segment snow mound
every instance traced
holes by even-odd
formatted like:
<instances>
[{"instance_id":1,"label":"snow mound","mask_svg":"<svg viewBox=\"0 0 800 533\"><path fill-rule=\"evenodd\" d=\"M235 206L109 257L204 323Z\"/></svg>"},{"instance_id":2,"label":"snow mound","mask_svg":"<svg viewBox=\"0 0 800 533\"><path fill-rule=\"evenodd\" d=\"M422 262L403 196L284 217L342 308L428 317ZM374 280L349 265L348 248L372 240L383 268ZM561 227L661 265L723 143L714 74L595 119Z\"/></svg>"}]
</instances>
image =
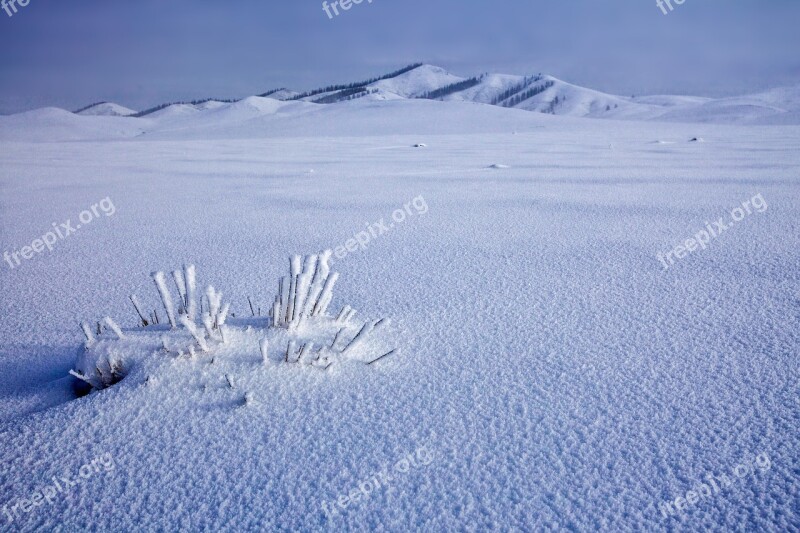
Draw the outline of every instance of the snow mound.
<instances>
[{"instance_id":1,"label":"snow mound","mask_svg":"<svg viewBox=\"0 0 800 533\"><path fill-rule=\"evenodd\" d=\"M205 110L211 110L220 108L229 105L223 102L216 100L210 100L197 104L195 104L195 108L202 111Z\"/></svg>"},{"instance_id":2,"label":"snow mound","mask_svg":"<svg viewBox=\"0 0 800 533\"><path fill-rule=\"evenodd\" d=\"M464 80L463 78L453 75L442 68L430 65L423 65L408 72L386 80L382 80L368 86L370 88L376 88L397 95L408 98L413 98L423 94Z\"/></svg>"},{"instance_id":3,"label":"snow mound","mask_svg":"<svg viewBox=\"0 0 800 533\"><path fill-rule=\"evenodd\" d=\"M173 104L153 112L146 115L149 118L165 119L178 118L194 115L200 111L196 106L189 104Z\"/></svg>"},{"instance_id":4,"label":"snow mound","mask_svg":"<svg viewBox=\"0 0 800 533\"><path fill-rule=\"evenodd\" d=\"M0 117L0 140L9 141L42 142L90 140L105 140L123 138L129 138L141 134L143 124L134 119L123 117L101 116L82 116L56 107L47 107L17 114Z\"/></svg>"}]
</instances>

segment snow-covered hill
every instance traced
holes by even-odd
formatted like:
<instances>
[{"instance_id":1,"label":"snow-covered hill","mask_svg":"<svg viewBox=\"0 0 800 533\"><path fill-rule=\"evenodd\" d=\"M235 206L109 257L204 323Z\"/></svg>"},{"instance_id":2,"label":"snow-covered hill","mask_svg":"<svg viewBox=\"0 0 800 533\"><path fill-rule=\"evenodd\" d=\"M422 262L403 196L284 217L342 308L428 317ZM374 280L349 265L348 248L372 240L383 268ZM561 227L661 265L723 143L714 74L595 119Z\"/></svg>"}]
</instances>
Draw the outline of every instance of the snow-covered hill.
<instances>
[{"instance_id":1,"label":"snow-covered hill","mask_svg":"<svg viewBox=\"0 0 800 533\"><path fill-rule=\"evenodd\" d=\"M283 88L279 89L271 90L259 95L261 97L266 97L278 100L288 100L297 96L299 92Z\"/></svg>"},{"instance_id":2,"label":"snow-covered hill","mask_svg":"<svg viewBox=\"0 0 800 533\"><path fill-rule=\"evenodd\" d=\"M135 111L115 103L107 102L101 102L76 111L76 114L87 116L129 116L137 113Z\"/></svg>"},{"instance_id":3,"label":"snow-covered hill","mask_svg":"<svg viewBox=\"0 0 800 533\"><path fill-rule=\"evenodd\" d=\"M406 98L414 98L422 95L425 93L463 80L463 78L453 75L442 68L430 65L423 65L410 71L386 80L382 80L368 86L374 88Z\"/></svg>"},{"instance_id":4,"label":"snow-covered hill","mask_svg":"<svg viewBox=\"0 0 800 533\"><path fill-rule=\"evenodd\" d=\"M505 74L484 74L471 77L457 76L435 65L422 64L410 66L372 80L329 86L301 93L286 89L275 89L259 96L236 101L209 100L158 106L135 115L150 121L139 126L142 130L153 131L161 129L164 124L180 121L189 129L192 123L184 119L195 117L205 129L211 120L219 120L218 125L226 128L238 118L257 119L259 115L272 116L280 107L264 102L292 102L333 105L358 105L374 111L374 103L407 100L429 99L449 102L476 103L546 114L603 119L752 124L800 124L800 87L779 88L751 95L716 99L700 97L665 95L631 97L613 95L568 83L552 76L540 74L524 76ZM120 117L134 115L134 111L112 103L94 104L78 112L83 117ZM34 126L45 117L34 115ZM127 127L117 131L116 135L124 135ZM299 111L302 107L294 106L288 109ZM465 113L476 113L473 106ZM213 112L231 110L220 114ZM241 109L249 109L244 115Z\"/></svg>"}]
</instances>

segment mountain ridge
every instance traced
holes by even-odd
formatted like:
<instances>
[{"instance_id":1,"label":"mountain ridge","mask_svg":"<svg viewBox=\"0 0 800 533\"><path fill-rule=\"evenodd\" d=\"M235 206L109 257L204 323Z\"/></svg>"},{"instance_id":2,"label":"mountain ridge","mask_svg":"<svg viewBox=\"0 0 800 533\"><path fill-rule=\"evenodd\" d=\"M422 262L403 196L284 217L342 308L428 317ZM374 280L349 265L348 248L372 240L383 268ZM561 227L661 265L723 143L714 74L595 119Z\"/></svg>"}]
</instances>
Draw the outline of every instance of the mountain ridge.
<instances>
[{"instance_id":1,"label":"mountain ridge","mask_svg":"<svg viewBox=\"0 0 800 533\"><path fill-rule=\"evenodd\" d=\"M572 84L543 73L524 76L507 74L485 73L470 77L458 76L441 67L423 63L413 63L395 71L359 82L330 85L300 92L284 88L273 89L256 96L285 102L292 101L329 105L359 100L378 101L405 99L423 99L479 103L547 114L623 120L660 120L664 121L772 124L800 124L800 87L784 87L747 95L717 99L692 96L656 95L637 97L619 96ZM75 111L78 115L138 117L191 114L195 110L204 111L238 103L250 97L238 99L221 99L215 98L165 103L138 112L110 102L100 102Z\"/></svg>"}]
</instances>

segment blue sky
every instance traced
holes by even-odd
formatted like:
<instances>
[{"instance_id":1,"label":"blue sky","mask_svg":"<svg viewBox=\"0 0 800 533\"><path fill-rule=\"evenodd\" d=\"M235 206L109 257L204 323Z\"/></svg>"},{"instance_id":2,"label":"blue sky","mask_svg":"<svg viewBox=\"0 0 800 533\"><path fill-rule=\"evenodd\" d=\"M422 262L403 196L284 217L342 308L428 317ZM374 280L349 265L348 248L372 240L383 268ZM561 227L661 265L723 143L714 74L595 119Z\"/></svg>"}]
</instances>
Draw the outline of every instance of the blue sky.
<instances>
[{"instance_id":1,"label":"blue sky","mask_svg":"<svg viewBox=\"0 0 800 533\"><path fill-rule=\"evenodd\" d=\"M80 1L32 0L11 18L0 10L0 113L51 105L72 109L99 100L110 100L139 109L167 101L209 97L242 97L280 86L302 89L374 76L416 61L432 62L462 76L486 71L523 74L544 72L577 84L623 95L665 93L718 96L745 93L776 86L800 83L800 3L796 0L687 0L665 16L653 0L421 0L366 0L330 20L323 10L321 0L196 0Z\"/></svg>"}]
</instances>

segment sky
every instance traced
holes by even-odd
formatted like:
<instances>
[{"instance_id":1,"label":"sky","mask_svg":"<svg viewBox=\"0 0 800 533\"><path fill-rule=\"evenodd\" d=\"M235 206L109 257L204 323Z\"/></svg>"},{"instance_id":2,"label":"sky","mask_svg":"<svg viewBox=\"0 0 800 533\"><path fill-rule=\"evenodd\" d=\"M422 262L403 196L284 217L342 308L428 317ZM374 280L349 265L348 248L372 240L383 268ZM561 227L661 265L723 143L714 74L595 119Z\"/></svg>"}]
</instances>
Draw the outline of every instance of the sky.
<instances>
[{"instance_id":1,"label":"sky","mask_svg":"<svg viewBox=\"0 0 800 533\"><path fill-rule=\"evenodd\" d=\"M169 101L209 98L240 98L280 87L303 89L373 77L415 62L432 63L463 77L488 72L519 74L545 73L576 84L619 95L668 94L723 96L749 93L773 87L800 84L800 0L684 0L665 15L654 0L375 0L364 0L330 19L319 0L79 0L31 0L10 17L0 10L0 114L53 105L72 110L97 101L113 101L138 110Z\"/></svg>"}]
</instances>

